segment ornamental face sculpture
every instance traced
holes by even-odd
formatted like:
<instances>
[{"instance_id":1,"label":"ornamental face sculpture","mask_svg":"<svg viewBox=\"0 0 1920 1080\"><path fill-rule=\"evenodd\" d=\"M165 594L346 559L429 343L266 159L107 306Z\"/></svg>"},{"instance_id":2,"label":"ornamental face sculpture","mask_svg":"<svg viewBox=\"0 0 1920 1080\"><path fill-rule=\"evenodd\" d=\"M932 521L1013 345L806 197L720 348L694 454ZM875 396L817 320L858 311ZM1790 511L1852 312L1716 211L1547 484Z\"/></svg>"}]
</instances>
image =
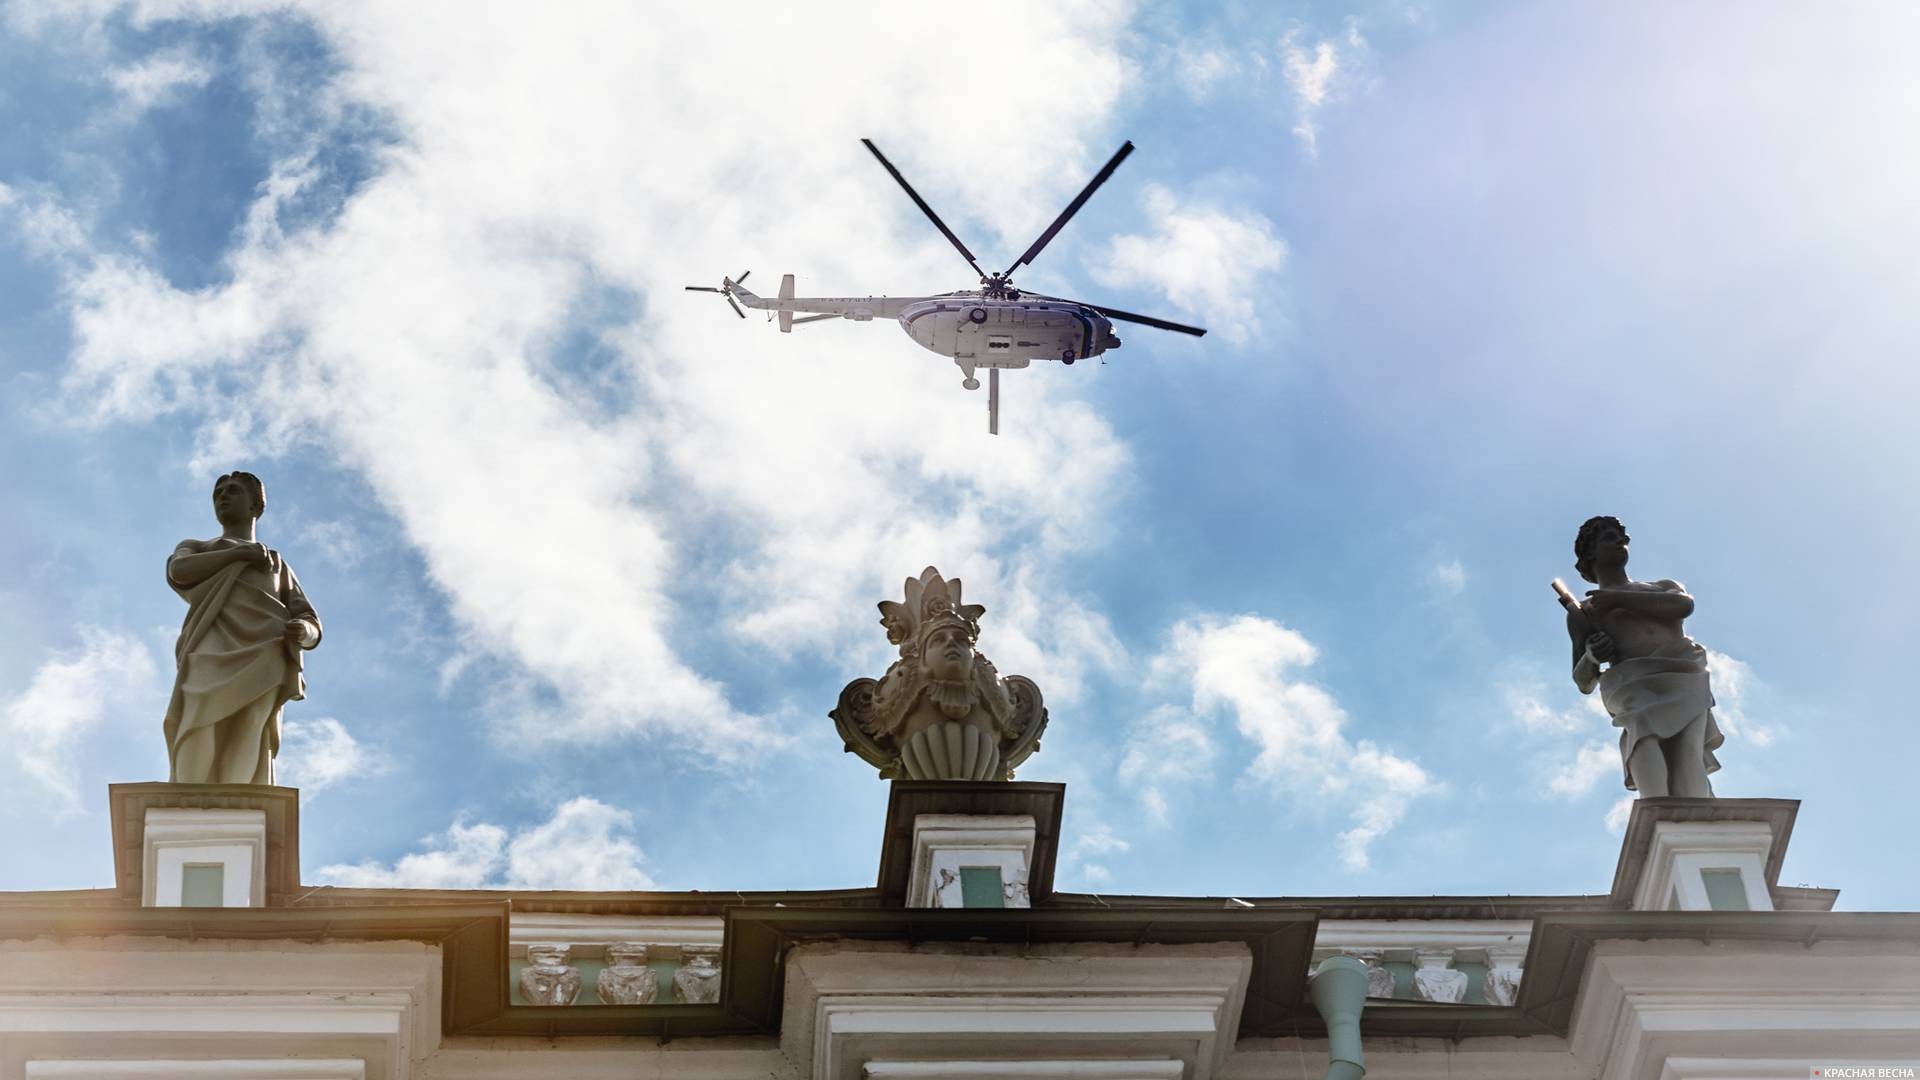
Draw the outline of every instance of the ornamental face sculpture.
<instances>
[{"instance_id":1,"label":"ornamental face sculpture","mask_svg":"<svg viewBox=\"0 0 1920 1080\"><path fill-rule=\"evenodd\" d=\"M167 582L190 605L176 644L177 677L162 729L168 742L172 783L272 784L272 760L278 749L282 706L304 696L302 651L316 647L322 637L319 620L282 555L255 540L255 522L265 509L264 486L252 473L234 472L218 478L211 500L223 533L213 540L182 540L166 563Z\"/></svg>"},{"instance_id":2,"label":"ornamental face sculpture","mask_svg":"<svg viewBox=\"0 0 1920 1080\"><path fill-rule=\"evenodd\" d=\"M718 965L719 947L708 945L689 945L684 947L682 964L674 973L673 981L679 1004L713 1004L719 1000L721 973Z\"/></svg>"},{"instance_id":3,"label":"ornamental face sculpture","mask_svg":"<svg viewBox=\"0 0 1920 1080\"><path fill-rule=\"evenodd\" d=\"M1617 517L1593 517L1583 524L1575 540L1576 571L1597 586L1580 602L1557 579L1553 584L1565 608L1573 655L1572 678L1583 695L1598 687L1613 724L1621 729L1620 747L1626 787L1644 797L1713 797L1708 775L1719 767L1713 752L1724 741L1713 715L1707 651L1683 633L1683 620L1694 612L1694 601L1681 584L1670 579L1648 582L1633 581L1626 572L1630 537Z\"/></svg>"},{"instance_id":4,"label":"ornamental face sculpture","mask_svg":"<svg viewBox=\"0 0 1920 1080\"><path fill-rule=\"evenodd\" d=\"M543 943L528 945L527 965L522 969L519 981L521 990L528 1004L539 1006L559 1006L572 1005L578 997L581 987L581 972L568 963L570 947L560 944Z\"/></svg>"},{"instance_id":5,"label":"ornamental face sculpture","mask_svg":"<svg viewBox=\"0 0 1920 1080\"><path fill-rule=\"evenodd\" d=\"M848 750L879 768L882 779L959 780L1012 779L1014 768L1037 749L1047 716L1038 687L1024 676L1001 677L992 663L975 649L983 606L961 604L961 581L944 579L930 566L918 577L905 580L904 602L882 601L879 606L889 642L899 646L900 657L879 680L863 677L848 684L831 714Z\"/></svg>"},{"instance_id":6,"label":"ornamental face sculpture","mask_svg":"<svg viewBox=\"0 0 1920 1080\"><path fill-rule=\"evenodd\" d=\"M658 990L658 973L648 966L649 950L645 943L617 943L607 947L608 966L598 975L595 988L604 1004L641 1005L654 1003Z\"/></svg>"}]
</instances>

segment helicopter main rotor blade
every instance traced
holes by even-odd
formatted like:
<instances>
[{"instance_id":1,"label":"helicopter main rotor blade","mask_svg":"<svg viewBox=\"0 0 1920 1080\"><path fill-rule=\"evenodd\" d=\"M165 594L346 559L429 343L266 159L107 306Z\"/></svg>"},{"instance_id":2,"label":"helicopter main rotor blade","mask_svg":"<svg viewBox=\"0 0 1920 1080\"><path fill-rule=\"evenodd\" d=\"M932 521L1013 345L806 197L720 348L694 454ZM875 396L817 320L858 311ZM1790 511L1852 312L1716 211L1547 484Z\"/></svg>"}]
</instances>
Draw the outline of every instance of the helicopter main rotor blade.
<instances>
[{"instance_id":1,"label":"helicopter main rotor blade","mask_svg":"<svg viewBox=\"0 0 1920 1080\"><path fill-rule=\"evenodd\" d=\"M1081 303L1111 318L1200 337L1208 333L1205 329L1172 322L1153 317L1135 314L1101 305Z\"/></svg>"},{"instance_id":2,"label":"helicopter main rotor blade","mask_svg":"<svg viewBox=\"0 0 1920 1080\"><path fill-rule=\"evenodd\" d=\"M1009 275L1020 266L1029 264L1077 212L1091 196L1112 174L1135 147L1127 140L1116 153L1047 229L1013 265L1009 267L1003 276Z\"/></svg>"},{"instance_id":3,"label":"helicopter main rotor blade","mask_svg":"<svg viewBox=\"0 0 1920 1080\"><path fill-rule=\"evenodd\" d=\"M987 275L979 266L974 256L922 198L888 159L882 154L871 140L862 138L862 143L906 192L914 203L964 257L979 277L984 279Z\"/></svg>"},{"instance_id":4,"label":"helicopter main rotor blade","mask_svg":"<svg viewBox=\"0 0 1920 1080\"><path fill-rule=\"evenodd\" d=\"M744 312L731 295L726 295L725 298L729 304L742 319L746 318Z\"/></svg>"}]
</instances>

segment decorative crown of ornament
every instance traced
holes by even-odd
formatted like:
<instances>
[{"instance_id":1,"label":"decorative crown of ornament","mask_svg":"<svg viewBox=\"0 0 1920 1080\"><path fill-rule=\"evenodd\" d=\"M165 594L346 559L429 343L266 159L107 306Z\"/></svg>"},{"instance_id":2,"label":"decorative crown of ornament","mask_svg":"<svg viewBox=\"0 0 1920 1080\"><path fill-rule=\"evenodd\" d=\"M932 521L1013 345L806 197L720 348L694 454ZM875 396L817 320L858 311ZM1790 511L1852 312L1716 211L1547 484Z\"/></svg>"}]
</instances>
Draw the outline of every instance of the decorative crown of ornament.
<instances>
[{"instance_id":1,"label":"decorative crown of ornament","mask_svg":"<svg viewBox=\"0 0 1920 1080\"><path fill-rule=\"evenodd\" d=\"M898 646L903 658L917 655L920 644L932 630L945 625L959 625L965 629L970 644L977 643L980 631L979 620L986 610L983 605L963 605L962 600L962 583L959 578L945 580L935 567L929 566L916 578L906 578L904 584L904 602L881 601L878 605L889 642Z\"/></svg>"}]
</instances>

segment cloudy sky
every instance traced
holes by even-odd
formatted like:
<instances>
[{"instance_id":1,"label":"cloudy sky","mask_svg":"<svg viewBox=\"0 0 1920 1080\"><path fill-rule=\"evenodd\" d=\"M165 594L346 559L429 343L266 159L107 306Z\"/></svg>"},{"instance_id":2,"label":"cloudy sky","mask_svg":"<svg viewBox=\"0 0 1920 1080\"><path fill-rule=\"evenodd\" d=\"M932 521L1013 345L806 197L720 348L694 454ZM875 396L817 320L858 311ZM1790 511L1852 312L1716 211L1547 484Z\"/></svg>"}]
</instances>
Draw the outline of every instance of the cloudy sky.
<instances>
[{"instance_id":1,"label":"cloudy sky","mask_svg":"<svg viewBox=\"0 0 1920 1080\"><path fill-rule=\"evenodd\" d=\"M211 479L239 466L266 478L261 535L296 566L327 627L279 761L302 795L304 879L347 884L692 889L858 887L874 878L886 786L841 747L826 716L841 686L890 658L874 605L931 562L987 607L981 650L1045 690L1053 723L1021 778L1069 783L1060 886L1093 892L1256 895L1594 893L1609 887L1624 807L1614 729L1573 687L1551 577L1570 578L1574 530L1596 512L1627 520L1638 577L1681 579L1699 600L1688 630L1712 650L1725 744L1718 793L1805 799L1783 881L1839 887L1847 909L1914 907L1920 867L1884 844L1916 825L1912 538L1920 533L1920 367L1920 15L1907 3L1306 4L930 6L574 4L11 1L0 6L0 678L1 889L108 886L107 783L165 778L164 713L182 607L161 569L179 539L212 535ZM999 438L954 369L885 323L822 323L786 336L681 287L748 270L817 294L936 292L970 285L967 268L858 144L872 137L988 265L1008 264L1124 139L1139 149L1021 279L1022 285L1210 326L1201 341L1126 325L1110 361L1009 374Z\"/></svg>"}]
</instances>

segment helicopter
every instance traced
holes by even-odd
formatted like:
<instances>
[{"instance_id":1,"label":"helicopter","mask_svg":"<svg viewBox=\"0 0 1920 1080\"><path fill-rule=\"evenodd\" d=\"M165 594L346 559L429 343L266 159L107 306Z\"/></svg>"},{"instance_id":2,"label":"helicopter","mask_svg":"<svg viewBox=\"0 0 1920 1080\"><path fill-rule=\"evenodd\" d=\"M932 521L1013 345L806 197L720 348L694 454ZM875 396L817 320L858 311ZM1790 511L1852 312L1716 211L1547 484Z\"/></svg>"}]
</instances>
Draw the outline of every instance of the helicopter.
<instances>
[{"instance_id":1,"label":"helicopter","mask_svg":"<svg viewBox=\"0 0 1920 1080\"><path fill-rule=\"evenodd\" d=\"M781 333L791 333L795 325L830 319L864 322L879 318L896 320L918 345L954 361L963 374L962 386L971 392L981 387L976 372L983 369L988 373L989 434L999 434L999 374L1002 369L1025 369L1036 359L1068 364L1120 347L1113 319L1200 337L1207 330L1080 300L1046 296L1014 288L1011 275L1022 266L1029 265L1135 148L1128 140L1016 262L1003 271L990 274L869 138L860 140L979 277L979 288L924 296L796 297L794 274L784 274L776 297L763 298L744 287L749 271L736 278L723 277L720 287L686 286L687 291L719 293L742 319L747 318L742 306L775 313Z\"/></svg>"}]
</instances>

